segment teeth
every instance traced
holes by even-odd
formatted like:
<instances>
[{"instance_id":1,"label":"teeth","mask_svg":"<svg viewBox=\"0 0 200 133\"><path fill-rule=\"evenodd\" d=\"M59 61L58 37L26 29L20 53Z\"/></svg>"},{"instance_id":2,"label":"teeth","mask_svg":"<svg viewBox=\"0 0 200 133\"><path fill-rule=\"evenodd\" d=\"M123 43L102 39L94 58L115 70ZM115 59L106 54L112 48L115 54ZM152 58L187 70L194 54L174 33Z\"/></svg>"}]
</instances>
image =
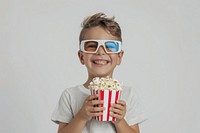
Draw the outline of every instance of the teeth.
<instances>
[{"instance_id":1,"label":"teeth","mask_svg":"<svg viewBox=\"0 0 200 133\"><path fill-rule=\"evenodd\" d=\"M105 65L107 62L108 61L94 61L95 64Z\"/></svg>"}]
</instances>

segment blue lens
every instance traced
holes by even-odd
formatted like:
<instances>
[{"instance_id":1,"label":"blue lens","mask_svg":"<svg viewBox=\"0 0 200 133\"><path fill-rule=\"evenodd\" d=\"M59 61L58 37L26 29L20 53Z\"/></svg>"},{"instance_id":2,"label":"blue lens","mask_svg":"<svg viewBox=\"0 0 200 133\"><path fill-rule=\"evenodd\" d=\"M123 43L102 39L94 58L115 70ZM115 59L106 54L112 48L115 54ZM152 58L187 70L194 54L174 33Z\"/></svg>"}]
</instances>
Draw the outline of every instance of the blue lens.
<instances>
[{"instance_id":1,"label":"blue lens","mask_svg":"<svg viewBox=\"0 0 200 133\"><path fill-rule=\"evenodd\" d=\"M108 52L117 52L119 49L119 43L117 42L112 41L108 41L105 43L106 49Z\"/></svg>"}]
</instances>

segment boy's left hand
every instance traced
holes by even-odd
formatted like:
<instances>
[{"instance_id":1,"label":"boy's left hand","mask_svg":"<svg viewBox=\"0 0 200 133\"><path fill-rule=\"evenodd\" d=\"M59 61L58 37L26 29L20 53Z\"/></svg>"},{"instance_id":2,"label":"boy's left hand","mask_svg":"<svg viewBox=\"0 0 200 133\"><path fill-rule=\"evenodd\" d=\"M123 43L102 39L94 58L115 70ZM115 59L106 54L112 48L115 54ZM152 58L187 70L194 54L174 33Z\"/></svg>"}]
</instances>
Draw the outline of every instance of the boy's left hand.
<instances>
[{"instance_id":1,"label":"boy's left hand","mask_svg":"<svg viewBox=\"0 0 200 133\"><path fill-rule=\"evenodd\" d=\"M116 118L118 123L119 122L124 118L124 117L126 113L126 102L123 100L118 100L116 104L113 104L110 108L111 113L110 114L111 116ZM115 124L115 121L114 122Z\"/></svg>"}]
</instances>

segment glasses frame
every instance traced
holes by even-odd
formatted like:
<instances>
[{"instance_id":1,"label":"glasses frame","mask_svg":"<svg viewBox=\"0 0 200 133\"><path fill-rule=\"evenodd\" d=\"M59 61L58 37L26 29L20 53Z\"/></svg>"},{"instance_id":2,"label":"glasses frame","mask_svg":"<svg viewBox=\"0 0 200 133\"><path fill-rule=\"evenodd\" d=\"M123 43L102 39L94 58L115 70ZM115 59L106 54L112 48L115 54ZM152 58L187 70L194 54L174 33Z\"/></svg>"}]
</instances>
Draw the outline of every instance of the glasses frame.
<instances>
[{"instance_id":1,"label":"glasses frame","mask_svg":"<svg viewBox=\"0 0 200 133\"><path fill-rule=\"evenodd\" d=\"M120 53L122 50L122 42L117 40L82 40L80 44L80 48L79 46L80 51L84 52L85 53L97 53L98 50L100 46L103 46L104 49L107 54L109 54ZM93 41L98 43L98 47L97 47L96 51L93 52L89 51L85 51L84 46L85 42L89 42L87 41ZM118 51L114 52L110 52L106 50L106 48L105 43L109 41L111 41L119 44L119 46Z\"/></svg>"}]
</instances>

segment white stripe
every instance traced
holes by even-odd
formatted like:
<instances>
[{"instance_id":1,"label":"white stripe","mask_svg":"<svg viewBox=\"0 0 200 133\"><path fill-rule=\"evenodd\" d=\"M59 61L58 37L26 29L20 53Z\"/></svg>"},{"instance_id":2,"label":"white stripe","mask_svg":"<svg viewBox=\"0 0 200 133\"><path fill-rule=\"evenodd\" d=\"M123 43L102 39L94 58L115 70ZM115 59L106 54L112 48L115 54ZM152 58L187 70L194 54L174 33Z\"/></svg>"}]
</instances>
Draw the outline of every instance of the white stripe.
<instances>
[{"instance_id":1,"label":"white stripe","mask_svg":"<svg viewBox=\"0 0 200 133\"><path fill-rule=\"evenodd\" d=\"M121 91L119 91L118 101L119 100L121 99Z\"/></svg>"},{"instance_id":2,"label":"white stripe","mask_svg":"<svg viewBox=\"0 0 200 133\"><path fill-rule=\"evenodd\" d=\"M98 100L100 100L100 90L99 89L97 90L96 88L95 93L98 94ZM100 120L100 116L96 116L96 120L100 121L98 120Z\"/></svg>"},{"instance_id":3,"label":"white stripe","mask_svg":"<svg viewBox=\"0 0 200 133\"><path fill-rule=\"evenodd\" d=\"M114 102L115 104L116 91L117 90L113 90L112 92L111 99L111 107ZM112 117L110 115L109 117L109 121L112 121Z\"/></svg>"},{"instance_id":4,"label":"white stripe","mask_svg":"<svg viewBox=\"0 0 200 133\"><path fill-rule=\"evenodd\" d=\"M104 104L105 110L103 112L103 121L107 121L107 111L108 113L107 109L108 111L107 105L108 107L108 99L109 91L108 90L104 90Z\"/></svg>"}]
</instances>

